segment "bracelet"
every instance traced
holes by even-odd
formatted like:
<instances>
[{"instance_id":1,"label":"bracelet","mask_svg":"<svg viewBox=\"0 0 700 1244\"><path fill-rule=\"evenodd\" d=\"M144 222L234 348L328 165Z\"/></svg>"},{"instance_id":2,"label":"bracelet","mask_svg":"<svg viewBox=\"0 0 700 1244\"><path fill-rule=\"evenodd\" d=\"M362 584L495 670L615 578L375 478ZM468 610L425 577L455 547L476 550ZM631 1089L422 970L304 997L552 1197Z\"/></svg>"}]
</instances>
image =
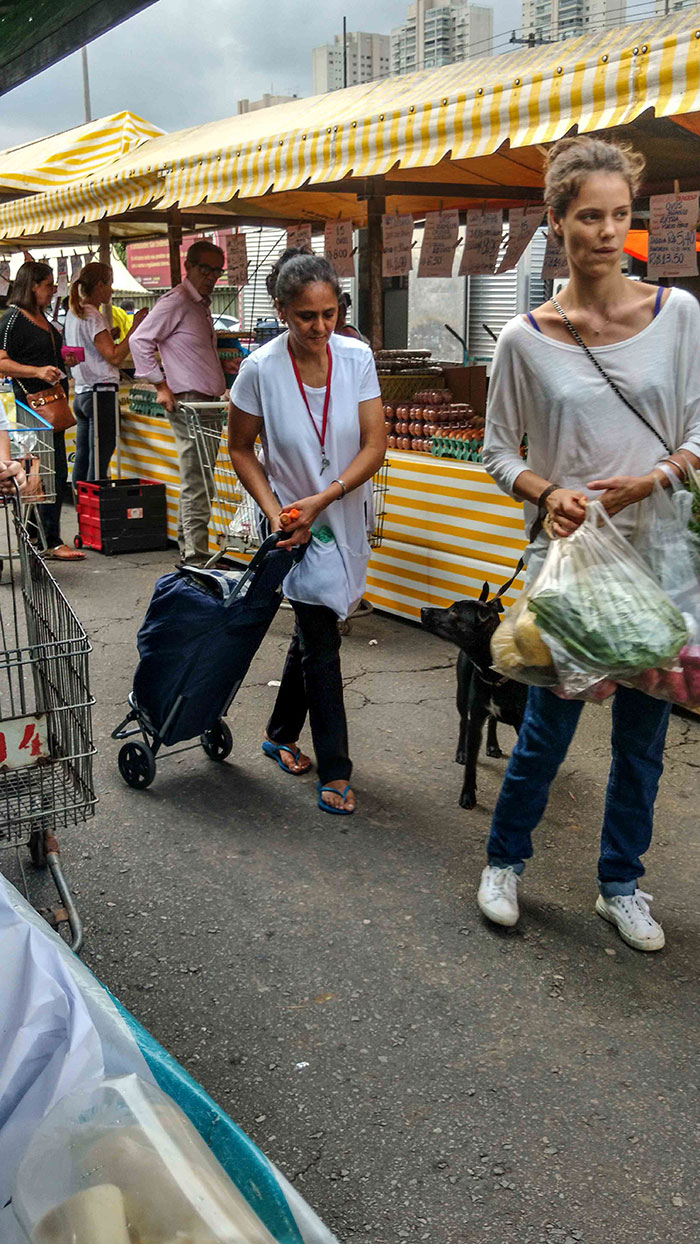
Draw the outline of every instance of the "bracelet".
<instances>
[{"instance_id":1,"label":"bracelet","mask_svg":"<svg viewBox=\"0 0 700 1244\"><path fill-rule=\"evenodd\" d=\"M549 495L550 495L561 487L557 484L550 484L541 493L536 502L537 509L540 514L543 510L544 504Z\"/></svg>"},{"instance_id":2,"label":"bracelet","mask_svg":"<svg viewBox=\"0 0 700 1244\"><path fill-rule=\"evenodd\" d=\"M658 463L654 469L657 470L661 470L668 479L672 487L676 486L681 482L680 478L670 465L668 460L665 460Z\"/></svg>"},{"instance_id":3,"label":"bracelet","mask_svg":"<svg viewBox=\"0 0 700 1244\"><path fill-rule=\"evenodd\" d=\"M347 492L347 488L344 482L341 478L336 478L331 481L339 484L342 490L340 499L344 498Z\"/></svg>"},{"instance_id":4,"label":"bracelet","mask_svg":"<svg viewBox=\"0 0 700 1244\"><path fill-rule=\"evenodd\" d=\"M688 471L688 465L686 460L682 459L680 462L670 456L662 461L669 464L671 468L675 467L680 474L676 475L676 480L680 480L681 483L686 479Z\"/></svg>"}]
</instances>

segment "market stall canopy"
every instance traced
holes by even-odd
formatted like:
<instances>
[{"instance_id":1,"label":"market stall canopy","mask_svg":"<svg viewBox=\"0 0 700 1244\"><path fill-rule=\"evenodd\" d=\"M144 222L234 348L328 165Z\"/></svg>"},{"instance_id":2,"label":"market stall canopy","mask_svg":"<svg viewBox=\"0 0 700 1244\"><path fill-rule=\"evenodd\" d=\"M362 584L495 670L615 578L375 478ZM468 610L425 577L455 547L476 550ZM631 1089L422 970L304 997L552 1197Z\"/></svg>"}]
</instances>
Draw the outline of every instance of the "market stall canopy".
<instances>
[{"instance_id":1,"label":"market stall canopy","mask_svg":"<svg viewBox=\"0 0 700 1244\"><path fill-rule=\"evenodd\" d=\"M30 143L0 151L0 196L14 198L20 193L44 192L65 186L80 180L86 182L94 180L102 170L146 141L163 134L161 129L128 111L122 111L57 134L41 138Z\"/></svg>"},{"instance_id":2,"label":"market stall canopy","mask_svg":"<svg viewBox=\"0 0 700 1244\"><path fill-rule=\"evenodd\" d=\"M82 47L134 14L150 6L153 0L13 0L0 0L0 95L4 94L66 56Z\"/></svg>"},{"instance_id":3,"label":"market stall canopy","mask_svg":"<svg viewBox=\"0 0 700 1244\"><path fill-rule=\"evenodd\" d=\"M167 221L166 211L176 206L201 223L227 215L230 222L346 218L364 222L367 198L382 197L387 209L419 214L440 205L463 207L487 201L492 205L539 200L542 183L540 147L573 130L625 132L649 157L647 188L669 189L668 178L700 175L700 139L691 127L674 125L673 117L700 112L700 7L581 38L492 58L477 58L437 69L345 89L151 139L88 181L0 205L0 239L60 231L110 217L116 236L122 223Z\"/></svg>"}]
</instances>

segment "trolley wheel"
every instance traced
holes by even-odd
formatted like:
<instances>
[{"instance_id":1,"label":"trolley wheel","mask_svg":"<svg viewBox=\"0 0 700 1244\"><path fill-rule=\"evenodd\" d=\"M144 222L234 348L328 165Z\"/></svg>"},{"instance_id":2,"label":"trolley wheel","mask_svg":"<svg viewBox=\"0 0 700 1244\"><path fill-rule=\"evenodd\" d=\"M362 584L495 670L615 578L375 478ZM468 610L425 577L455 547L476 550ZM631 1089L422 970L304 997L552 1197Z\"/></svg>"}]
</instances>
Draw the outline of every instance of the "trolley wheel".
<instances>
[{"instance_id":1,"label":"trolley wheel","mask_svg":"<svg viewBox=\"0 0 700 1244\"><path fill-rule=\"evenodd\" d=\"M216 762L223 762L231 753L233 745L233 738L230 729L225 721L220 719L213 727L200 736L201 745L210 759Z\"/></svg>"},{"instance_id":2,"label":"trolley wheel","mask_svg":"<svg viewBox=\"0 0 700 1244\"><path fill-rule=\"evenodd\" d=\"M38 829L31 832L29 843L29 849L33 865L37 868L42 869L46 867L46 855L45 834L43 830Z\"/></svg>"},{"instance_id":3,"label":"trolley wheel","mask_svg":"<svg viewBox=\"0 0 700 1244\"><path fill-rule=\"evenodd\" d=\"M150 747L139 742L127 742L121 748L118 755L118 764L121 775L126 783L134 789L145 789L151 784L155 776L156 768L155 758Z\"/></svg>"},{"instance_id":4,"label":"trolley wheel","mask_svg":"<svg viewBox=\"0 0 700 1244\"><path fill-rule=\"evenodd\" d=\"M74 547L77 549L83 549L83 540L81 535L77 534L74 537Z\"/></svg>"}]
</instances>

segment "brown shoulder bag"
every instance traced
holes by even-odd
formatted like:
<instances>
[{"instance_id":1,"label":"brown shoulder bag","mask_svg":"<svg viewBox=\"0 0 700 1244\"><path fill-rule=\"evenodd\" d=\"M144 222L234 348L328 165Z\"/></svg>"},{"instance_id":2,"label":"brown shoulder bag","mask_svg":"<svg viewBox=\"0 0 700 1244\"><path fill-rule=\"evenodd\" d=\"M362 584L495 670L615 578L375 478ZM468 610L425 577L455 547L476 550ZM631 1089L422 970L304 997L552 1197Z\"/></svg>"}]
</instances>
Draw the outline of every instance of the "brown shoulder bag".
<instances>
[{"instance_id":1,"label":"brown shoulder bag","mask_svg":"<svg viewBox=\"0 0 700 1244\"><path fill-rule=\"evenodd\" d=\"M27 405L50 424L55 432L62 432L74 426L76 422L61 382L41 390L30 393L20 379L15 377L14 379L24 393L27 400ZM8 348L8 340L10 329L20 313L18 308L15 315L8 322L2 347L11 359L12 356ZM48 326L57 368L60 367L57 354L53 328Z\"/></svg>"}]
</instances>

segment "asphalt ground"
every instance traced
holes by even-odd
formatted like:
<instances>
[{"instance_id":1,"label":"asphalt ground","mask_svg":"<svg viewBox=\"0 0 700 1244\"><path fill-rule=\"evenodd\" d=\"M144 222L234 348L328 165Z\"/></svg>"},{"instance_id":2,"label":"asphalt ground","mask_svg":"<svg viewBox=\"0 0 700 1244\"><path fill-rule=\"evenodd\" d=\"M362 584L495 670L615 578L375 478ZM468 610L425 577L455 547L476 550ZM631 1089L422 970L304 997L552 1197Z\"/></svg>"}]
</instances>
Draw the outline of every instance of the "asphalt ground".
<instances>
[{"instance_id":1,"label":"asphalt ground","mask_svg":"<svg viewBox=\"0 0 700 1244\"><path fill-rule=\"evenodd\" d=\"M174 553L105 558L91 553L84 565L59 565L56 575L91 636L99 803L94 821L60 836L64 868L85 922L87 964L282 1169L342 1241L525 1244L680 1244L700 1238L697 1198L699 865L700 719L673 717L645 885L668 935L665 951L646 956L632 950L594 913L597 846L609 749L609 709L589 706L556 784L521 889L522 919L514 932L487 925L474 905L489 820L506 762L481 757L478 807L469 814L458 807L454 649L416 627L377 613L355 623L342 651L358 810L352 818L332 817L316 809L315 777L289 778L259 751L287 645L292 615L280 611L230 712L234 753L218 766L198 748L159 761L155 781L145 793L129 789L119 776L111 731L122 716L136 661L135 636L158 574L172 568ZM500 742L509 751L515 735L501 727ZM29 878L38 902L43 884Z\"/></svg>"}]
</instances>

